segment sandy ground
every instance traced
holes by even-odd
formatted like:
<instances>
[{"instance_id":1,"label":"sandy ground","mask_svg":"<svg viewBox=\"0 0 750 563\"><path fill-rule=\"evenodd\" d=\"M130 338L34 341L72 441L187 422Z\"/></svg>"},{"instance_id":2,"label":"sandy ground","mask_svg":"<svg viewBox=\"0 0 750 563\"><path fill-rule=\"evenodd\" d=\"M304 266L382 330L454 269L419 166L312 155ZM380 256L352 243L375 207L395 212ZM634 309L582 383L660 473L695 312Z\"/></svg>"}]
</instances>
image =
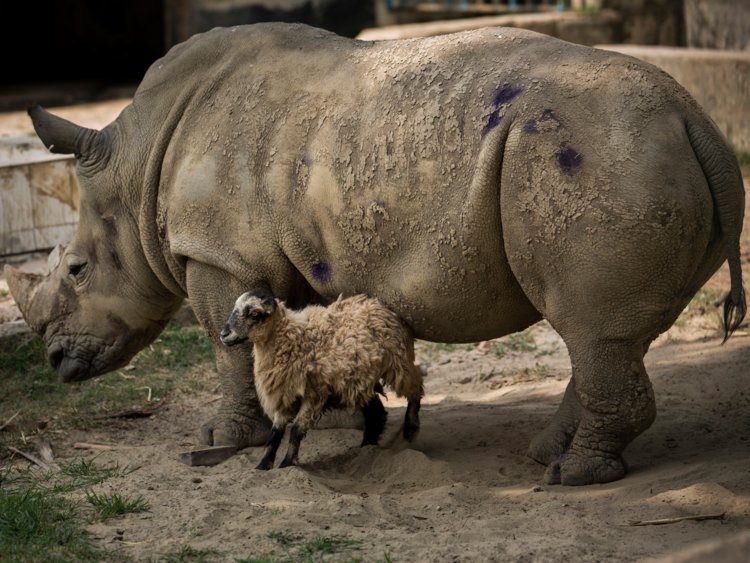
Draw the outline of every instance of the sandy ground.
<instances>
[{"instance_id":1,"label":"sandy ground","mask_svg":"<svg viewBox=\"0 0 750 563\"><path fill-rule=\"evenodd\" d=\"M221 560L284 552L269 533L282 531L303 541L318 536L340 536L362 541L362 549L348 555L375 562L388 554L393 561L631 561L660 556L707 542L725 543L750 529L750 336L747 326L723 346L717 332L718 313L710 307L693 310L653 345L645 361L653 382L659 415L653 426L630 445L625 453L631 471L625 479L611 484L572 488L542 485L543 467L524 456L531 437L545 426L560 401L571 370L564 344L545 322L534 327L526 335L534 350L510 352L499 359L487 344L437 352L421 345L418 358L428 369L421 435L408 448L396 437L405 406L393 398L387 403L391 417L381 446L359 448L360 431L349 429L314 429L302 445L299 468L261 472L254 470L262 449L250 448L216 467L192 468L178 462L178 454L197 445L195 430L216 410L215 395L177 396L149 419L116 422L110 429L73 433L53 445L59 459L96 456L97 463L135 464L141 468L125 478L107 481L95 491L144 496L152 507L149 513L122 517L89 528L99 542L137 561L176 551L186 544L195 549L219 548ZM687 521L659 526L629 526L632 521L724 513L724 520ZM73 451L72 444L79 441L116 443L129 449L101 452ZM720 270L709 285L728 288L727 271ZM746 286L750 288L750 262L746 253L743 258ZM1 299L7 317L14 316L11 300ZM744 249L750 249L750 229L746 218ZM718 560L714 554L697 560Z\"/></svg>"}]
</instances>

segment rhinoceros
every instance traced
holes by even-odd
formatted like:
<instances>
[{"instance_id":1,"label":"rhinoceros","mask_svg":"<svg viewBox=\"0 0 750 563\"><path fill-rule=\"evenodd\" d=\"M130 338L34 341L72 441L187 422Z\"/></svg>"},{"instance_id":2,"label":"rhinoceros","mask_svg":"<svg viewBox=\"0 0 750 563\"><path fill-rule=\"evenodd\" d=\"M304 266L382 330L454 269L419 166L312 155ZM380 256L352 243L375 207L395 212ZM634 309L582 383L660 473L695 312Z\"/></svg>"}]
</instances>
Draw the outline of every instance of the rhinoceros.
<instances>
[{"instance_id":1,"label":"rhinoceros","mask_svg":"<svg viewBox=\"0 0 750 563\"><path fill-rule=\"evenodd\" d=\"M29 111L39 137L55 153L75 153L80 184L80 224L71 244L52 258L49 275L35 276L8 269L9 284L29 325L46 339L49 360L63 382L84 380L118 368L156 337L186 297L215 347L223 398L218 415L201 430L205 444L243 446L264 444L271 433L252 386L251 349L222 347L219 334L238 294L262 287L296 307L360 293L378 297L408 323L418 338L448 342L470 342L495 338L524 329L543 318L564 338L572 361L572 377L556 415L530 445L529 456L547 466L546 482L576 485L613 481L624 476L623 448L655 420L655 401L643 360L650 343L673 323L690 299L725 259L730 263L731 289L725 304L725 337L740 324L746 309L741 277L739 240L744 210L744 190L736 159L715 125L679 85L657 68L624 55L575 45L529 31L497 27L427 39L376 42L356 41L303 25L262 24L211 30L176 46L150 67L130 104L112 124L99 131L80 127L35 106Z\"/></svg>"}]
</instances>

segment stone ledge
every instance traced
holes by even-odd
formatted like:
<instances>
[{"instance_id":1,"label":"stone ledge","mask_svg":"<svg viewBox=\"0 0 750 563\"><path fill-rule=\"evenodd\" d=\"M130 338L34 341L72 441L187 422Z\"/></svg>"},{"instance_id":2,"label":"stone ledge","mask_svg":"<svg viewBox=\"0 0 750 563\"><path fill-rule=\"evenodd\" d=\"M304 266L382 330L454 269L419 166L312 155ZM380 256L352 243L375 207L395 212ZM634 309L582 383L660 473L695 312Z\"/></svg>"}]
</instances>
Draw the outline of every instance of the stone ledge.
<instances>
[{"instance_id":1,"label":"stone ledge","mask_svg":"<svg viewBox=\"0 0 750 563\"><path fill-rule=\"evenodd\" d=\"M0 340L22 337L28 335L33 335L32 331L25 321L12 321L0 324Z\"/></svg>"},{"instance_id":2,"label":"stone ledge","mask_svg":"<svg viewBox=\"0 0 750 563\"><path fill-rule=\"evenodd\" d=\"M618 13L607 9L595 15L578 14L570 12L492 16L389 26L362 30L357 39L369 41L403 39L434 36L489 27L514 27L551 35L567 41L587 45L592 45L606 41L615 41L618 36L621 19Z\"/></svg>"},{"instance_id":3,"label":"stone ledge","mask_svg":"<svg viewBox=\"0 0 750 563\"><path fill-rule=\"evenodd\" d=\"M712 118L737 151L750 152L750 98L747 94L750 90L750 51L727 51L708 49L619 45L597 45L598 48L614 51L637 58L655 65L669 74L686 89Z\"/></svg>"}]
</instances>

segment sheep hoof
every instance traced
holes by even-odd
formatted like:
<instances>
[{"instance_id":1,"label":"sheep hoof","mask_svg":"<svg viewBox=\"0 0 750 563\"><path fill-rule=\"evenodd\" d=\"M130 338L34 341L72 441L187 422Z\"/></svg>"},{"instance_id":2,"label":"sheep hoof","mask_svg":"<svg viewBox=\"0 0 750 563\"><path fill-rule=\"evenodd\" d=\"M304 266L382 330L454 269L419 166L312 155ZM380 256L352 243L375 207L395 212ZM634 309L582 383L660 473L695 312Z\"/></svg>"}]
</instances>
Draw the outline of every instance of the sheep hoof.
<instances>
[{"instance_id":1,"label":"sheep hoof","mask_svg":"<svg viewBox=\"0 0 750 563\"><path fill-rule=\"evenodd\" d=\"M281 463L280 462L279 468L283 468L296 466L296 464L294 460L286 458L284 458Z\"/></svg>"},{"instance_id":2,"label":"sheep hoof","mask_svg":"<svg viewBox=\"0 0 750 563\"><path fill-rule=\"evenodd\" d=\"M403 430L403 436L406 441L410 442L414 441L419 431L419 426L413 426L405 423Z\"/></svg>"},{"instance_id":3,"label":"sheep hoof","mask_svg":"<svg viewBox=\"0 0 750 563\"><path fill-rule=\"evenodd\" d=\"M260 470L266 471L270 470L273 466L273 462L271 461L265 460L261 460L261 462L257 465L255 469Z\"/></svg>"}]
</instances>

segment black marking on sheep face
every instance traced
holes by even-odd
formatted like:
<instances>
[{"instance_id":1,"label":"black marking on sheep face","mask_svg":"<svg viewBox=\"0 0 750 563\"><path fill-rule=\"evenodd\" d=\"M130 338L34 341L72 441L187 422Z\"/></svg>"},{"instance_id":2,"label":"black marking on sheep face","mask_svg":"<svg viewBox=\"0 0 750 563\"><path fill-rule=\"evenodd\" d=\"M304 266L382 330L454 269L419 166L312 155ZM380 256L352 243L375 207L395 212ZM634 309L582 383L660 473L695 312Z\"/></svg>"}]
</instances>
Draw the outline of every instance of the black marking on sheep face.
<instances>
[{"instance_id":1,"label":"black marking on sheep face","mask_svg":"<svg viewBox=\"0 0 750 563\"><path fill-rule=\"evenodd\" d=\"M241 295L236 301L233 309L220 335L220 339L225 346L232 346L248 340L252 340L252 333L259 327L276 311L277 306L276 301L271 294L263 290L255 290Z\"/></svg>"}]
</instances>

